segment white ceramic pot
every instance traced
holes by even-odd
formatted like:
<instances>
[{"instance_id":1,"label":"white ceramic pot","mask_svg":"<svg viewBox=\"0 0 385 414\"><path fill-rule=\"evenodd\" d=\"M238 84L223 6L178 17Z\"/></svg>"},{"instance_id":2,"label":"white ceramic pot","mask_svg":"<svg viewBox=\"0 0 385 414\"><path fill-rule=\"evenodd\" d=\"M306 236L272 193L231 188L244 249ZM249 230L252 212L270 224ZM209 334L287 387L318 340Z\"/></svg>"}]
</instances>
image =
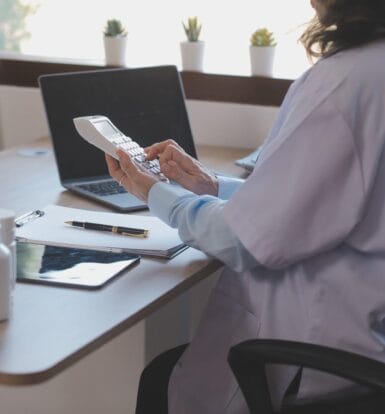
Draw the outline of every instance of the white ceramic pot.
<instances>
[{"instance_id":1,"label":"white ceramic pot","mask_svg":"<svg viewBox=\"0 0 385 414\"><path fill-rule=\"evenodd\" d=\"M104 36L104 41L105 59L106 65L119 66L125 66L126 58L127 36Z\"/></svg>"},{"instance_id":2,"label":"white ceramic pot","mask_svg":"<svg viewBox=\"0 0 385 414\"><path fill-rule=\"evenodd\" d=\"M182 65L182 69L185 71L196 71L200 72L203 71L203 67L204 53L205 43L202 41L193 42L185 41L180 44L181 51Z\"/></svg>"},{"instance_id":3,"label":"white ceramic pot","mask_svg":"<svg viewBox=\"0 0 385 414\"><path fill-rule=\"evenodd\" d=\"M268 46L264 47L250 46L250 54L251 72L252 76L264 76L271 77L272 75L274 58L275 54L275 46Z\"/></svg>"}]
</instances>

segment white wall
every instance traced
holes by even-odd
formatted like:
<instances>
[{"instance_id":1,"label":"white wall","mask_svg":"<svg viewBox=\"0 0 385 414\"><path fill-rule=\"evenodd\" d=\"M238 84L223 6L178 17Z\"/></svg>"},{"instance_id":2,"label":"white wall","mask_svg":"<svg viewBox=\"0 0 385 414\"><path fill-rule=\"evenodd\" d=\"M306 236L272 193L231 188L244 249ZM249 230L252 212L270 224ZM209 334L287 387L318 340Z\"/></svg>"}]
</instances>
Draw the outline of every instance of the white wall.
<instances>
[{"instance_id":1,"label":"white wall","mask_svg":"<svg viewBox=\"0 0 385 414\"><path fill-rule=\"evenodd\" d=\"M25 88L9 86L0 86L0 149L25 144L48 135L48 128L39 89L35 88Z\"/></svg>"},{"instance_id":2,"label":"white wall","mask_svg":"<svg viewBox=\"0 0 385 414\"><path fill-rule=\"evenodd\" d=\"M195 140L197 144L207 144L254 149L266 136L277 113L277 108L269 107L198 101L189 100L187 106ZM36 88L24 88L9 86L0 86L0 148L7 148L15 145L24 144L48 135L48 128L43 107L40 91Z\"/></svg>"},{"instance_id":3,"label":"white wall","mask_svg":"<svg viewBox=\"0 0 385 414\"><path fill-rule=\"evenodd\" d=\"M198 144L205 144L230 147L247 148L253 149L261 143L267 135L276 116L278 108L261 106L227 103L211 102L191 100L187 102L187 107L195 141Z\"/></svg>"}]
</instances>

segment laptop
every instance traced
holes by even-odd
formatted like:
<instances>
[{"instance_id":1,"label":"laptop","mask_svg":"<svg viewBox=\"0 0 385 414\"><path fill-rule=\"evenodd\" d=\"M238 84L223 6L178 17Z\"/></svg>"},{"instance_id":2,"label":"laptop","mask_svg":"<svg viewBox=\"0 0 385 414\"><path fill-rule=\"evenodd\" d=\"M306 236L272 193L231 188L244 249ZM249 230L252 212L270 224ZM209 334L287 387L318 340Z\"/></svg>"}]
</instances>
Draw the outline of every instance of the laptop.
<instances>
[{"instance_id":1,"label":"laptop","mask_svg":"<svg viewBox=\"0 0 385 414\"><path fill-rule=\"evenodd\" d=\"M77 133L73 121L75 117L97 114L106 116L124 133L144 147L171 137L191 156L196 157L196 151L186 108L183 88L179 73L174 65L130 69L124 68L43 75L38 78L51 137L59 175L62 186L72 192L104 204L120 211L132 211L148 208L142 201L128 193L109 176L103 152L88 143Z\"/></svg>"}]
</instances>

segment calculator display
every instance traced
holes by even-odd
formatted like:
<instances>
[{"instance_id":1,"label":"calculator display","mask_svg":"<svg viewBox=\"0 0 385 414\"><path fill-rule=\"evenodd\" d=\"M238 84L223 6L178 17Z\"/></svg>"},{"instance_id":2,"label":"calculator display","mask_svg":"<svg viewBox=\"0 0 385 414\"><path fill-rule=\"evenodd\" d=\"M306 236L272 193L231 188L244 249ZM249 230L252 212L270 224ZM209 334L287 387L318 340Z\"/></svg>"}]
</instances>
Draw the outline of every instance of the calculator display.
<instances>
[{"instance_id":1,"label":"calculator display","mask_svg":"<svg viewBox=\"0 0 385 414\"><path fill-rule=\"evenodd\" d=\"M106 121L97 121L99 122L94 122L94 124L97 130L104 135L110 136L113 135L119 134L119 132L110 122Z\"/></svg>"}]
</instances>

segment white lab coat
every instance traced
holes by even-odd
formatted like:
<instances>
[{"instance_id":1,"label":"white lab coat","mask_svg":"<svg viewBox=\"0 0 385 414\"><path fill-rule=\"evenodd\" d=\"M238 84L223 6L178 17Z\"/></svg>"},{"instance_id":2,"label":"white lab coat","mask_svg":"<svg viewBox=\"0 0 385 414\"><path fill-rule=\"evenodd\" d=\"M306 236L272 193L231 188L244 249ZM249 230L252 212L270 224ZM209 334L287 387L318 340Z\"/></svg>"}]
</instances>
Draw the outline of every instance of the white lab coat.
<instances>
[{"instance_id":1,"label":"white lab coat","mask_svg":"<svg viewBox=\"0 0 385 414\"><path fill-rule=\"evenodd\" d=\"M371 331L369 321L385 311L385 106L385 41L378 41L367 46L345 51L320 61L292 85L254 171L224 208L224 217L244 245L261 265L240 274L226 268L212 294L195 338L174 369L169 386L169 413L174 414L246 414L248 410L227 363L228 348L240 341L252 338L276 338L311 342L349 350L385 361L384 346ZM308 397L346 386L346 382L309 370L304 370L298 397ZM275 367L268 375L274 403L278 406L295 372L294 368Z\"/></svg>"}]
</instances>

